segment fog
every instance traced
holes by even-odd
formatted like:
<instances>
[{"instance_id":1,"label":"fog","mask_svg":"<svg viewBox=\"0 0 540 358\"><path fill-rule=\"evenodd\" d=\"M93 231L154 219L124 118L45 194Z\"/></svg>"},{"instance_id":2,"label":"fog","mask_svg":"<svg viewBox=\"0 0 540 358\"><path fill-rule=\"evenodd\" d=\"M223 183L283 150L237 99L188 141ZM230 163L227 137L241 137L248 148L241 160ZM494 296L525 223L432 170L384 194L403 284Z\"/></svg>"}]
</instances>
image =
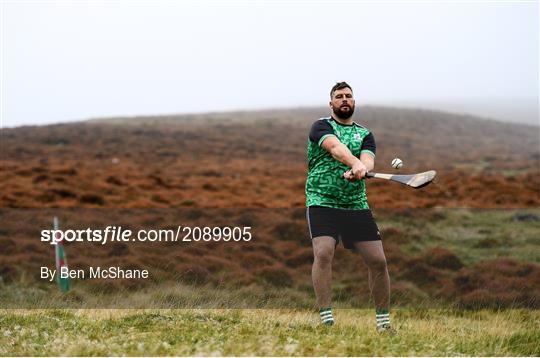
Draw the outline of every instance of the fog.
<instances>
[{"instance_id":1,"label":"fog","mask_svg":"<svg viewBox=\"0 0 540 358\"><path fill-rule=\"evenodd\" d=\"M44 1L40 2L4 1L2 5L1 77L2 99L1 118L3 127L51 123L100 117L204 112L281 107L320 106L328 103L328 93L334 82L345 80L353 86L358 105L377 104L432 108L512 121L534 123L538 121L538 3L532 2L353 2L344 1L210 2Z\"/></svg>"}]
</instances>

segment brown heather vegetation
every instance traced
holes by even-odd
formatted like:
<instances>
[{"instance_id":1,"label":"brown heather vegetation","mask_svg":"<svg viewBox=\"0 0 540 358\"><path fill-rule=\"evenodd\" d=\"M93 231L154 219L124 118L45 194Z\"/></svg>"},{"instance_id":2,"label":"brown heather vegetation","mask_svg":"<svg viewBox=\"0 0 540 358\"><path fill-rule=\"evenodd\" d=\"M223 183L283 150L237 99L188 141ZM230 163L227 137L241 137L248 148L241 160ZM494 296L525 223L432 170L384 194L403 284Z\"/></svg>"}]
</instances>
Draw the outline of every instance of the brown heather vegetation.
<instances>
[{"instance_id":1,"label":"brown heather vegetation","mask_svg":"<svg viewBox=\"0 0 540 358\"><path fill-rule=\"evenodd\" d=\"M309 275L312 256L303 207L306 168L305 147L310 124L317 118L326 115L324 108L295 110L229 113L192 116L129 118L2 130L0 216L2 224L0 231L0 276L5 283L27 280L36 283L40 265L51 265L51 246L38 242L39 231L50 227L50 217L58 215L67 228L101 228L113 224L131 230L185 226L253 226L253 240L248 243L200 243L66 244L71 268L84 268L90 265L117 265L127 268L148 268L153 274L151 280L89 281L84 284L102 292L120 288L134 289L162 282L183 282L191 285L233 288L250 286L289 287L311 292ZM397 156L404 160L404 173L436 169L439 174L435 183L417 192L394 183L372 180L368 181L368 194L373 210L394 209L400 218L417 217L419 222L445 220L446 212L411 210L422 208L538 208L540 203L539 137L537 127L509 124L438 112L366 107L360 109L360 123L373 130L378 146L376 171L391 173L390 160ZM412 253L404 248L420 239L401 226L384 226L382 234L393 282L393 303L421 302L430 297L451 301L463 307L538 307L540 269L538 264L502 258L468 265L449 248L434 246ZM344 250L337 250L335 274L337 295L353 296L367 302L365 270L356 255ZM486 240L476 245L488 247L499 242ZM382 221L392 217L380 214Z\"/></svg>"},{"instance_id":2,"label":"brown heather vegetation","mask_svg":"<svg viewBox=\"0 0 540 358\"><path fill-rule=\"evenodd\" d=\"M2 130L1 179L4 187L0 199L0 206L33 208L62 207L146 208L153 207L262 207L275 208L303 206L306 167L305 146L310 125L316 118L326 115L325 109L190 116L122 119L9 129ZM508 124L436 112L365 107L359 110L360 123L374 131L378 146L376 171L393 172L388 163L397 155L404 160L403 173L435 169L439 172L437 181L425 190L413 191L382 181L369 181L368 186L371 205L375 208L460 207L486 208L539 207L540 163L538 127Z\"/></svg>"}]
</instances>

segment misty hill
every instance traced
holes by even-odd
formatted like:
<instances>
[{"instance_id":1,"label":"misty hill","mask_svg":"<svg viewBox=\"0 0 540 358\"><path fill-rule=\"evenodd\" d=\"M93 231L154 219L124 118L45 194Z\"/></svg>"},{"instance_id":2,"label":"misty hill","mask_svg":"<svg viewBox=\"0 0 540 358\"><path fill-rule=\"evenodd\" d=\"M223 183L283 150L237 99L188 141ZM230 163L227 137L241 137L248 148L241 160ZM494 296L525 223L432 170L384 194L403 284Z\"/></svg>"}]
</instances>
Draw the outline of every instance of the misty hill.
<instances>
[{"instance_id":1,"label":"misty hill","mask_svg":"<svg viewBox=\"0 0 540 358\"><path fill-rule=\"evenodd\" d=\"M308 131L314 120L329 114L326 108L299 108L299 109L232 112L189 115L102 119L83 122L34 127L30 126L2 130L2 179L7 185L1 199L2 206L28 207L71 206L140 207L169 206L250 206L289 207L302 206L306 166L305 150ZM376 171L393 172L388 163L394 157L402 158L405 164L401 172L409 172L436 169L439 173L438 183L421 191L404 190L394 184L374 181L368 183L370 200L381 207L420 206L537 206L540 202L538 195L539 149L538 127L518 124L512 124L435 111L378 107L361 107L355 117L358 122L373 131L378 145Z\"/></svg>"},{"instance_id":2,"label":"misty hill","mask_svg":"<svg viewBox=\"0 0 540 358\"><path fill-rule=\"evenodd\" d=\"M39 231L51 225L51 216L58 215L65 228L105 227L112 224L133 229L184 226L253 226L253 242L191 242L184 245L148 243L103 245L81 244L66 245L72 268L86 268L90 265L118 265L131 268L148 268L152 273L152 281L76 281L77 288L91 292L80 299L119 289L135 290L164 282L181 283L223 289L242 289L242 297L258 299L276 285L292 305L312 301L312 289L309 276L312 255L303 205L306 168L305 150L308 130L314 120L327 114L324 108L157 117L121 118L56 125L7 129L2 132L2 191L0 201L3 226L0 232L0 279L4 282L38 282L39 266L52 264L52 247L35 243ZM360 123L373 131L378 144L377 171L393 172L388 163L396 155L406 162L402 172L438 169L437 182L417 191L386 181L368 180L368 198L379 223L392 276L393 303L430 302L440 298L468 307L538 307L538 217L540 179L537 127L510 124L432 111L368 107L359 110ZM339 296L369 302L364 270L355 254L338 249L335 286ZM505 208L501 210L408 210L433 207L460 208ZM173 292L165 297L176 306L183 298ZM10 208L40 208L33 210Z\"/></svg>"}]
</instances>

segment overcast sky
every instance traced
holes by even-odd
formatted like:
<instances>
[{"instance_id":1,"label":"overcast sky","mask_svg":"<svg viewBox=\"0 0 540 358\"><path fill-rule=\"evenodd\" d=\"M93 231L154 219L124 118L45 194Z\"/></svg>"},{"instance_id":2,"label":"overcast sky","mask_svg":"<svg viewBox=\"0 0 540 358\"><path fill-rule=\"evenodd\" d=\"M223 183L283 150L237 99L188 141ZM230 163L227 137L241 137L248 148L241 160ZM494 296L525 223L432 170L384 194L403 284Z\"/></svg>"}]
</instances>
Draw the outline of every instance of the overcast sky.
<instances>
[{"instance_id":1,"label":"overcast sky","mask_svg":"<svg viewBox=\"0 0 540 358\"><path fill-rule=\"evenodd\" d=\"M163 114L296 106L327 105L329 88L337 81L347 80L353 87L358 104L423 105L496 117L500 106L507 104L523 111L525 107L537 111L538 87L538 2L380 2L308 1L298 2L190 2L22 1L2 2L2 126L37 124L111 116Z\"/></svg>"}]
</instances>

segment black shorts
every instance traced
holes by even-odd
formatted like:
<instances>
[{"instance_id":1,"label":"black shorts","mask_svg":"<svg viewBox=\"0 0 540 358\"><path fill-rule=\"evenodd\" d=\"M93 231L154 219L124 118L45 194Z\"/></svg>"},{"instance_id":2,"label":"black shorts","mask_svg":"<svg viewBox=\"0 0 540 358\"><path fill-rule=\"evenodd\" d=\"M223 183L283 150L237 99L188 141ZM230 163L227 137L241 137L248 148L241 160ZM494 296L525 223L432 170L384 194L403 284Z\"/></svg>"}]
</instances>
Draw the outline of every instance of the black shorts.
<instances>
[{"instance_id":1,"label":"black shorts","mask_svg":"<svg viewBox=\"0 0 540 358\"><path fill-rule=\"evenodd\" d=\"M356 242L381 240L379 230L375 222L370 209L358 210L352 210L340 209L316 206L307 207L307 219L311 238L322 236L328 236L333 237L336 241L336 245L341 240L345 248L350 249L354 249L354 243Z\"/></svg>"}]
</instances>

